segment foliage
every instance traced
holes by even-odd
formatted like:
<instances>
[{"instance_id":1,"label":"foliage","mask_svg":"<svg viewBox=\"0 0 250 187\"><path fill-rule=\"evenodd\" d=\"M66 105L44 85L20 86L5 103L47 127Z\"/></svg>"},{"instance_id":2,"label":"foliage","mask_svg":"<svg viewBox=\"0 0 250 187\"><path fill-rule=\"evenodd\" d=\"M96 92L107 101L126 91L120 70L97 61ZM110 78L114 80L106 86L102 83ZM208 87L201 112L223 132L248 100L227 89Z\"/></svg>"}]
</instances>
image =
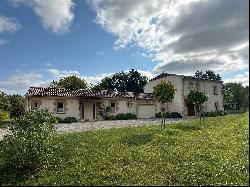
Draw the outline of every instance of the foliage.
<instances>
[{"instance_id":1,"label":"foliage","mask_svg":"<svg viewBox=\"0 0 250 187\"><path fill-rule=\"evenodd\" d=\"M105 119L108 120L126 120L133 119L137 119L137 116L134 114L130 113L126 113L126 114L121 113L114 116L114 115L107 116Z\"/></svg>"},{"instance_id":2,"label":"foliage","mask_svg":"<svg viewBox=\"0 0 250 187\"><path fill-rule=\"evenodd\" d=\"M10 169L14 169L19 171L30 170L36 169L43 165L47 163L49 158L53 152L53 149L55 145L52 140L54 125L56 121L55 117L46 109L42 109L40 110L33 110L28 112L16 119L10 129L11 134L5 136L1 143L0 156L4 162L6 167Z\"/></svg>"},{"instance_id":3,"label":"foliage","mask_svg":"<svg viewBox=\"0 0 250 187\"><path fill-rule=\"evenodd\" d=\"M3 92L0 91L0 111L9 111L10 109L10 105L8 95Z\"/></svg>"},{"instance_id":4,"label":"foliage","mask_svg":"<svg viewBox=\"0 0 250 187\"><path fill-rule=\"evenodd\" d=\"M164 81L161 81L161 83L155 86L154 85L153 95L156 100L162 104L168 103L172 101L174 98L174 97L176 90L173 84L170 83L172 82L166 81L168 82Z\"/></svg>"},{"instance_id":5,"label":"foliage","mask_svg":"<svg viewBox=\"0 0 250 187\"><path fill-rule=\"evenodd\" d=\"M67 117L63 119L63 123L70 123L77 122L77 119L74 117Z\"/></svg>"},{"instance_id":6,"label":"foliage","mask_svg":"<svg viewBox=\"0 0 250 187\"><path fill-rule=\"evenodd\" d=\"M0 110L0 121L5 121L10 119L10 116L8 112L4 111L1 112Z\"/></svg>"},{"instance_id":7,"label":"foliage","mask_svg":"<svg viewBox=\"0 0 250 187\"><path fill-rule=\"evenodd\" d=\"M228 113L224 111L213 111L209 112L205 112L205 117L212 117L223 116L228 115Z\"/></svg>"},{"instance_id":8,"label":"foliage","mask_svg":"<svg viewBox=\"0 0 250 187\"><path fill-rule=\"evenodd\" d=\"M11 106L9 111L10 113L11 118L16 118L24 114L25 112L25 98L23 96L15 94L11 95L9 95L10 106Z\"/></svg>"},{"instance_id":9,"label":"foliage","mask_svg":"<svg viewBox=\"0 0 250 187\"><path fill-rule=\"evenodd\" d=\"M62 134L58 137L54 139L54 144L61 144L63 148L55 153L58 160L53 167L39 171L35 177L29 176L21 180L17 177L10 178L11 172L1 173L0 182L3 185L7 185L50 186L48 185L59 186L74 185L79 186L83 185L90 186L177 186L249 186L249 121L248 114L242 115L230 115L216 118L207 118L204 127L198 127L199 119L170 124L167 129L160 131L157 125L113 129L107 129L77 133L70 133Z\"/></svg>"},{"instance_id":10,"label":"foliage","mask_svg":"<svg viewBox=\"0 0 250 187\"><path fill-rule=\"evenodd\" d=\"M59 123L63 123L63 119L59 117L55 117L58 124Z\"/></svg>"},{"instance_id":11,"label":"foliage","mask_svg":"<svg viewBox=\"0 0 250 187\"><path fill-rule=\"evenodd\" d=\"M222 91L224 103L229 104L237 104L240 106L245 107L249 107L249 87L247 86L245 87L241 84L243 83L225 83L227 84L223 84Z\"/></svg>"},{"instance_id":12,"label":"foliage","mask_svg":"<svg viewBox=\"0 0 250 187\"><path fill-rule=\"evenodd\" d=\"M197 111L201 111L201 109L203 105L204 102L208 100L208 96L202 91L196 90L191 90L189 94L187 96L187 101L194 104L195 105L194 109L195 107L195 113L197 116Z\"/></svg>"},{"instance_id":13,"label":"foliage","mask_svg":"<svg viewBox=\"0 0 250 187\"><path fill-rule=\"evenodd\" d=\"M82 89L86 89L87 87L87 83L84 79L80 79L82 78L75 76L77 75L74 75L70 76L62 78L58 81L52 81L50 87L54 87L59 88L61 87L67 89L73 90Z\"/></svg>"},{"instance_id":14,"label":"foliage","mask_svg":"<svg viewBox=\"0 0 250 187\"><path fill-rule=\"evenodd\" d=\"M212 80L216 80L220 81L221 79L220 75L219 74L215 74L214 71L208 70L204 73L201 71L196 71L195 75L193 76L197 78L202 78Z\"/></svg>"},{"instance_id":15,"label":"foliage","mask_svg":"<svg viewBox=\"0 0 250 187\"><path fill-rule=\"evenodd\" d=\"M103 117L103 119L106 119L108 115L108 114L111 110L111 107L110 106L106 106L104 103L100 103L102 104L99 106L99 115Z\"/></svg>"},{"instance_id":16,"label":"foliage","mask_svg":"<svg viewBox=\"0 0 250 187\"><path fill-rule=\"evenodd\" d=\"M176 112L165 112L165 117L168 118L182 118L182 115L180 113ZM156 113L155 116L157 118L162 118L162 113L160 112L158 113Z\"/></svg>"},{"instance_id":17,"label":"foliage","mask_svg":"<svg viewBox=\"0 0 250 187\"><path fill-rule=\"evenodd\" d=\"M104 90L116 90L122 92L134 92L138 93L139 92L143 92L143 87L146 85L147 81L147 80L146 76L142 76L139 72L133 69L132 69L128 72L119 72L112 75L113 76L103 78L99 84L95 85L92 89L97 91Z\"/></svg>"}]
</instances>

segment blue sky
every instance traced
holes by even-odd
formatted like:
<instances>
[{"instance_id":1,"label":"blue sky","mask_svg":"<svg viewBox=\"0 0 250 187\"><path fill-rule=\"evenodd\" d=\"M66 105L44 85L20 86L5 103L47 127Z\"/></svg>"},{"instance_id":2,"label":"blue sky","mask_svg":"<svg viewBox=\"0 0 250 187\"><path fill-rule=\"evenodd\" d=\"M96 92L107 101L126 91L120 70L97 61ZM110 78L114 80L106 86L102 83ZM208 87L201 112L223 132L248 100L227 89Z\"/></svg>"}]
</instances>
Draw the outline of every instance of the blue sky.
<instances>
[{"instance_id":1,"label":"blue sky","mask_svg":"<svg viewBox=\"0 0 250 187\"><path fill-rule=\"evenodd\" d=\"M104 1L100 0L56 0L52 1L46 0L41 1L35 0L1 0L0 5L0 90L10 93L24 93L29 86L47 86L50 81L68 75L75 74L94 84L100 81L103 77L122 70L136 69L150 78L162 72L192 75L197 70L204 70L211 69L221 74L225 81L236 81L248 86L249 76L248 70L249 62L249 24L246 17L249 13L248 1L244 0L240 3L232 0L220 0L216 2L206 1L185 2L176 0L175 4L160 0L156 2L149 0ZM233 10L233 16L226 16ZM202 10L197 12L197 6ZM209 23L213 27L206 27ZM212 15L217 15L215 19Z\"/></svg>"}]
</instances>

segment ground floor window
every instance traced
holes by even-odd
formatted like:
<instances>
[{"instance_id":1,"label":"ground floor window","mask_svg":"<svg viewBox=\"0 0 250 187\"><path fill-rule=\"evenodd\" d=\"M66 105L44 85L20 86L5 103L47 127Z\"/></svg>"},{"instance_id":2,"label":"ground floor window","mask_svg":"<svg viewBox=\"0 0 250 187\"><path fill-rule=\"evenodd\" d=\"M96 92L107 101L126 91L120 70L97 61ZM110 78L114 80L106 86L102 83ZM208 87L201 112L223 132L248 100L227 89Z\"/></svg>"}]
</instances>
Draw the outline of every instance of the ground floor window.
<instances>
[{"instance_id":1,"label":"ground floor window","mask_svg":"<svg viewBox=\"0 0 250 187\"><path fill-rule=\"evenodd\" d=\"M219 103L217 102L214 103L215 109L216 111L219 110Z\"/></svg>"},{"instance_id":2,"label":"ground floor window","mask_svg":"<svg viewBox=\"0 0 250 187\"><path fill-rule=\"evenodd\" d=\"M57 113L63 113L64 111L64 103L62 102L58 102L57 105Z\"/></svg>"}]
</instances>

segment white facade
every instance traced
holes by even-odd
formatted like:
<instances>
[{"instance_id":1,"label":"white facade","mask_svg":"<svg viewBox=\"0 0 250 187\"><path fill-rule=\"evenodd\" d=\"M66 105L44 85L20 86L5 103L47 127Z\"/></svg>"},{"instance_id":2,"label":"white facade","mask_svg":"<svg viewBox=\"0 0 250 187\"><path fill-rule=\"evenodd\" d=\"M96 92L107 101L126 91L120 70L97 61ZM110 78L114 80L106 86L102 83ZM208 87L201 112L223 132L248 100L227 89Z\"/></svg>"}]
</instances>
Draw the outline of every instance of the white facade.
<instances>
[{"instance_id":1,"label":"white facade","mask_svg":"<svg viewBox=\"0 0 250 187\"><path fill-rule=\"evenodd\" d=\"M170 112L177 112L185 116L186 115L193 115L191 114L190 113L190 108L188 105L187 101L185 99L186 97L189 93L191 89L197 89L205 92L208 96L208 101L204 103L205 109L207 112L219 110L223 110L223 105L222 86L222 82L220 81L209 80L199 79L189 77L170 74L166 76L164 76L161 78L154 79L147 83L144 88L144 93L153 93L153 88L163 80L168 81L169 81L175 86L176 90L175 96L173 101L172 102L168 104L168 110ZM156 112L160 112L161 108L160 103L156 102ZM166 108L167 108L167 106L162 106Z\"/></svg>"}]
</instances>

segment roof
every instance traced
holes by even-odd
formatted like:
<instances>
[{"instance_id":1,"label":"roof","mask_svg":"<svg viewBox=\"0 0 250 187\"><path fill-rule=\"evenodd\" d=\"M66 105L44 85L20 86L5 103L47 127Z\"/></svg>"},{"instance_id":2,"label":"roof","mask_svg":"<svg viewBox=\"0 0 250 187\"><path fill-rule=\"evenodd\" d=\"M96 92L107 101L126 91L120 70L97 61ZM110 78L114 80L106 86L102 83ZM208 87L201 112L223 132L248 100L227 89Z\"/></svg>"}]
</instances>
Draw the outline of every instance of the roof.
<instances>
[{"instance_id":1,"label":"roof","mask_svg":"<svg viewBox=\"0 0 250 187\"><path fill-rule=\"evenodd\" d=\"M103 90L99 91L87 90L83 89L75 90L71 90L56 88L52 88L34 87L30 87L30 88L26 94L26 97L37 96L43 97L47 96L56 97L76 97L80 99L84 99L88 98L90 99L109 98L135 98L135 95L137 95L133 92L122 92ZM140 99L150 99L150 94L139 93L140 97Z\"/></svg>"},{"instance_id":2,"label":"roof","mask_svg":"<svg viewBox=\"0 0 250 187\"><path fill-rule=\"evenodd\" d=\"M148 81L150 82L155 80L164 78L170 76L176 76L180 77L184 79L188 79L201 80L209 81L224 82L222 81L214 80L203 78L197 78L193 76L188 76L182 75L172 74L166 73L162 73L152 79Z\"/></svg>"}]
</instances>

